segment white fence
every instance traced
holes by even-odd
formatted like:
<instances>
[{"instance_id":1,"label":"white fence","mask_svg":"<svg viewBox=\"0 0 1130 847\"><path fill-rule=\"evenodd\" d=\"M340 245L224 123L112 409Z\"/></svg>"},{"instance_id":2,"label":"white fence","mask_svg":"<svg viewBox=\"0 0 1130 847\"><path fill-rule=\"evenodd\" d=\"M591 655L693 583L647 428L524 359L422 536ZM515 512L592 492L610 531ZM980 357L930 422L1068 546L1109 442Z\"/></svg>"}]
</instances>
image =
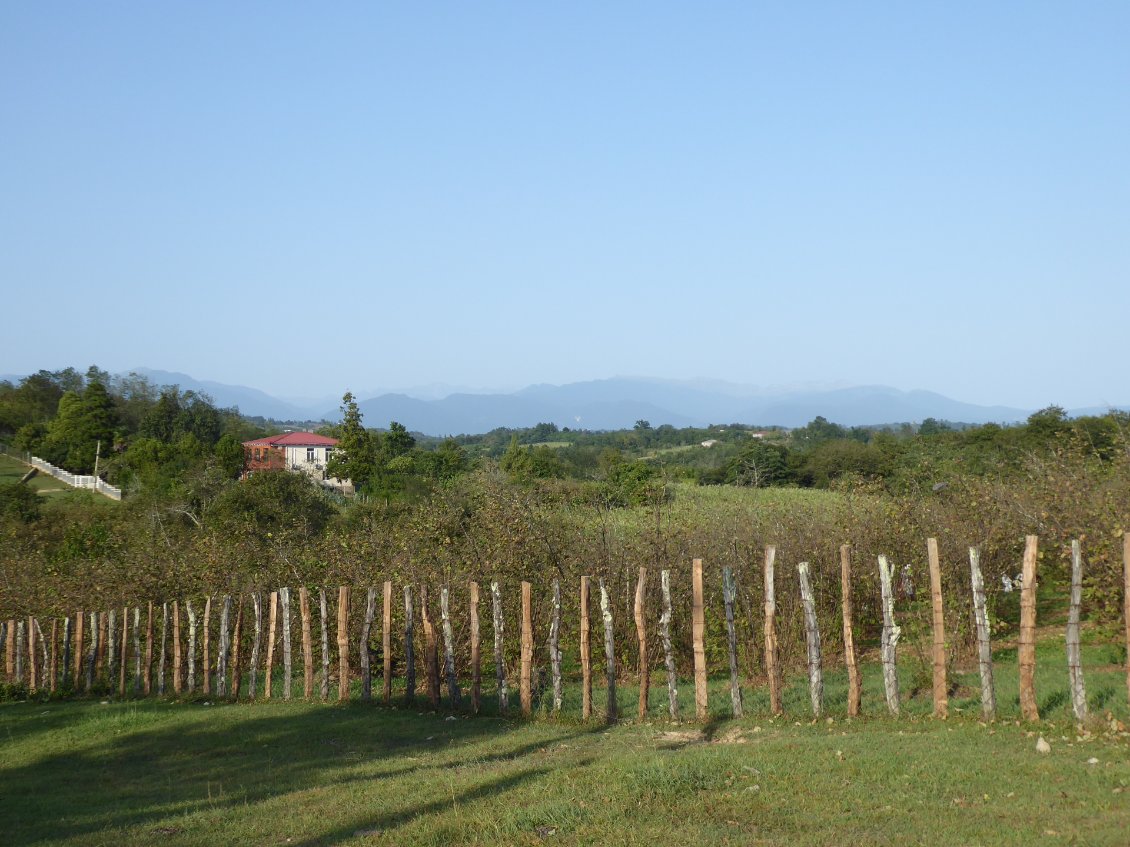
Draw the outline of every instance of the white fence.
<instances>
[{"instance_id":1,"label":"white fence","mask_svg":"<svg viewBox=\"0 0 1130 847\"><path fill-rule=\"evenodd\" d=\"M90 489L119 502L122 498L122 493L120 489L107 483L95 475L83 475L73 474L50 463L38 457L8 448L3 446L3 452L26 463L72 487Z\"/></svg>"}]
</instances>

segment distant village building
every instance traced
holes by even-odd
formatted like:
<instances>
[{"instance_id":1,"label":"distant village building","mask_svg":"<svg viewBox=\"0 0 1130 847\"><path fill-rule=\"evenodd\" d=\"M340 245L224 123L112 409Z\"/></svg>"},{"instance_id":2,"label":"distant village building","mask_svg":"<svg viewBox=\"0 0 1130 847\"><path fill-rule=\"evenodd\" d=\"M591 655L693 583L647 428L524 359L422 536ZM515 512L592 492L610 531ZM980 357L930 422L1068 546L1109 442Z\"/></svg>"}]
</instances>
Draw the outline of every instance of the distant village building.
<instances>
[{"instance_id":1,"label":"distant village building","mask_svg":"<svg viewBox=\"0 0 1130 847\"><path fill-rule=\"evenodd\" d=\"M352 488L350 482L327 476L326 465L339 443L337 439L308 432L290 432L282 434L243 442L244 454L244 476L260 471L273 470L285 470L304 473L326 486L348 490Z\"/></svg>"},{"instance_id":2,"label":"distant village building","mask_svg":"<svg viewBox=\"0 0 1130 847\"><path fill-rule=\"evenodd\" d=\"M711 448L720 442L718 439L709 439L701 442L701 446L705 448Z\"/></svg>"}]
</instances>

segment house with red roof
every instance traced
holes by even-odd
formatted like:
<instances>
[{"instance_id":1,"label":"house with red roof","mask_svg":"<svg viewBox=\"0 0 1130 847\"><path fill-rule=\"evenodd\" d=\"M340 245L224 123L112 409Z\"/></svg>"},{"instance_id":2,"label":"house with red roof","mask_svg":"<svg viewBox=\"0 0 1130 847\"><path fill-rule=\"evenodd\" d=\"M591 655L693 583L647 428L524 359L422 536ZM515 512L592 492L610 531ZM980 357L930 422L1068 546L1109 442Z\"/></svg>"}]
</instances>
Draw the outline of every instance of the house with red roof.
<instances>
[{"instance_id":1,"label":"house with red roof","mask_svg":"<svg viewBox=\"0 0 1130 847\"><path fill-rule=\"evenodd\" d=\"M244 475L267 470L286 470L305 473L326 485L338 488L348 487L348 482L329 477L326 472L327 463L338 443L337 439L308 432L289 432L244 442Z\"/></svg>"}]
</instances>

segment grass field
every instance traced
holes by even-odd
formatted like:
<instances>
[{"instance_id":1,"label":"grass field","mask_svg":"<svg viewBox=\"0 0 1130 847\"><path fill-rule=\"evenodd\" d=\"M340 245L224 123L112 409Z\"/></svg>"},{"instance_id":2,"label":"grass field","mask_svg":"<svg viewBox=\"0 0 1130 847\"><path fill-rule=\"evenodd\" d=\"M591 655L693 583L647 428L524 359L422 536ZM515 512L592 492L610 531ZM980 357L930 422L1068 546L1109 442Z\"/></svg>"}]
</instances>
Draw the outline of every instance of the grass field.
<instances>
[{"instance_id":1,"label":"grass field","mask_svg":"<svg viewBox=\"0 0 1130 847\"><path fill-rule=\"evenodd\" d=\"M650 720L607 726L577 722L577 690L569 688L564 717L523 720L364 704L158 702L33 702L0 704L0 840L5 844L331 845L336 844L688 844L831 845L835 844L1124 845L1130 842L1130 741L1123 675L1110 646L1086 647L1089 699L1096 715L1082 731L1068 718L1061 646L1049 641L1041 645L1037 682L1044 722L1027 726L1016 721L1014 653L997 654L1002 720L981 724L976 698L961 695L972 680L962 676L950 721L929 719L929 694L908 698L898 720L885 716L877 667L866 667L864 719L845 719L842 672L828 672L829 721L809 719L805 681L794 678L787 693L785 718L769 718L763 690L746 691L747 718L728 721L726 682L712 681L712 720L705 725L665 720L665 684L655 683ZM623 714L634 715L635 692L625 686L620 696ZM680 694L685 708L693 708L693 693L685 680ZM1037 734L1051 742L1050 754L1035 751Z\"/></svg>"},{"instance_id":2,"label":"grass field","mask_svg":"<svg viewBox=\"0 0 1130 847\"><path fill-rule=\"evenodd\" d=\"M29 466L4 454L0 454L0 485L4 485L18 482L29 470ZM45 496L57 496L71 490L66 484L45 473L39 473L27 483L32 489Z\"/></svg>"}]
</instances>

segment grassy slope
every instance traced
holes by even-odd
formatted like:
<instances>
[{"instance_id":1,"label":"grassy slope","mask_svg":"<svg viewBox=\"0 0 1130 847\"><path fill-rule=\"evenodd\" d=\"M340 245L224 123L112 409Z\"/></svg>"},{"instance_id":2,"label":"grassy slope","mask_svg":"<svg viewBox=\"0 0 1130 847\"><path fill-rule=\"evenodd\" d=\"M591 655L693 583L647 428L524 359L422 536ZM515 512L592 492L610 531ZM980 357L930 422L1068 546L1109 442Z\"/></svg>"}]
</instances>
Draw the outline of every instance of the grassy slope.
<instances>
[{"instance_id":1,"label":"grassy slope","mask_svg":"<svg viewBox=\"0 0 1130 847\"><path fill-rule=\"evenodd\" d=\"M29 466L4 454L0 454L0 485L16 483L30 470ZM34 490L49 497L59 495L71 490L66 484L47 474L41 472L26 483Z\"/></svg>"},{"instance_id":2,"label":"grassy slope","mask_svg":"<svg viewBox=\"0 0 1130 847\"><path fill-rule=\"evenodd\" d=\"M954 699L955 717L946 723L928 719L928 696L911 699L898 721L884 717L877 668L867 667L864 720L843 718L843 673L829 673L829 707L835 722L809 723L805 682L795 679L786 697L787 718L768 719L763 690L749 693L745 720L727 721L725 683L714 681L712 721L705 728L663 721L665 685L654 686L654 720L611 728L581 725L572 719L522 721L429 714L421 709L274 702L232 705L79 702L0 705L0 826L5 844L398 844L497 843L620 844L1126 844L1130 825L1130 738L1099 716L1082 736L1067 718L1061 645L1042 644L1037 680L1046 722L1035 728L1004 719L989 727L976 721L977 700ZM1126 720L1124 679L1109 647L1088 647L1086 656L1091 704ZM1002 653L998 674L1002 715L1016 716L1014 656ZM1036 754L1034 730L1053 743L1051 755ZM623 713L633 714L634 691L622 691ZM576 714L576 691L568 691L567 714ZM682 700L689 707L692 693L684 681Z\"/></svg>"}]
</instances>

